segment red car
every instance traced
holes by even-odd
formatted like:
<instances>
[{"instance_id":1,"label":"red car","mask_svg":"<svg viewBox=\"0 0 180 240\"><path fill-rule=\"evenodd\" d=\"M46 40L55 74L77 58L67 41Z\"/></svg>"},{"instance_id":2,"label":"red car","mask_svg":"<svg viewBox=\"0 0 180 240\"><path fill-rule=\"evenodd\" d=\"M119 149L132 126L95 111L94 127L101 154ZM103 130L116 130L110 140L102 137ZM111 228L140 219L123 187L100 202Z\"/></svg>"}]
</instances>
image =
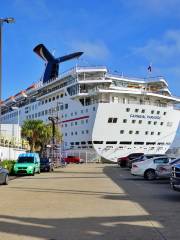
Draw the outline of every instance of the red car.
<instances>
[{"instance_id":1,"label":"red car","mask_svg":"<svg viewBox=\"0 0 180 240\"><path fill-rule=\"evenodd\" d=\"M80 160L80 157L74 156L66 156L68 157L64 158L64 160L67 164L72 163L82 163L83 162L81 158Z\"/></svg>"},{"instance_id":2,"label":"red car","mask_svg":"<svg viewBox=\"0 0 180 240\"><path fill-rule=\"evenodd\" d=\"M119 158L118 158L117 162L119 166L123 167L127 167L128 165L128 161L139 157L145 154L143 153L134 153L130 154L128 156Z\"/></svg>"}]
</instances>

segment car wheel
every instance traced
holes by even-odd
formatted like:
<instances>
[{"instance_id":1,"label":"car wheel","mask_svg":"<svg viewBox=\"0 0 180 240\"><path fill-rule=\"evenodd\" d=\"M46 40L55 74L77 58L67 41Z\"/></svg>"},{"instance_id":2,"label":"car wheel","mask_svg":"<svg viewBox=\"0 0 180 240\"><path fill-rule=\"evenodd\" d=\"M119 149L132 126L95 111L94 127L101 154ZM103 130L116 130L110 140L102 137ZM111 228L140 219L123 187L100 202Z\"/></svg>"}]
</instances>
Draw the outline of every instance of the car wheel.
<instances>
[{"instance_id":1,"label":"car wheel","mask_svg":"<svg viewBox=\"0 0 180 240\"><path fill-rule=\"evenodd\" d=\"M144 175L144 178L147 180L154 180L156 177L155 171L151 169L150 169L146 171Z\"/></svg>"},{"instance_id":2,"label":"car wheel","mask_svg":"<svg viewBox=\"0 0 180 240\"><path fill-rule=\"evenodd\" d=\"M4 180L4 184L3 182L4 185L8 185L9 179L9 177L7 173Z\"/></svg>"},{"instance_id":3,"label":"car wheel","mask_svg":"<svg viewBox=\"0 0 180 240\"><path fill-rule=\"evenodd\" d=\"M34 168L32 175L33 177L35 174L35 170Z\"/></svg>"}]
</instances>

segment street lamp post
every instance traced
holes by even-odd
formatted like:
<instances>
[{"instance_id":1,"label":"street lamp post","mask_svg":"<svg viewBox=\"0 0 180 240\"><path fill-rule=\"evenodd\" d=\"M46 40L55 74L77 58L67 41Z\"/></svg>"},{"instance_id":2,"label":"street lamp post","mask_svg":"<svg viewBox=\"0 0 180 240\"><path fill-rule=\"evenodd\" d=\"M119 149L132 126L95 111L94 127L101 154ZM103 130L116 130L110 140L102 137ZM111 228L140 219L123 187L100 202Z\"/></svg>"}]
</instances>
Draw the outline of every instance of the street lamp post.
<instances>
[{"instance_id":1,"label":"street lamp post","mask_svg":"<svg viewBox=\"0 0 180 240\"><path fill-rule=\"evenodd\" d=\"M1 108L2 92L2 32L3 24L6 23L14 23L15 21L15 19L11 17L6 17L8 18L0 18L0 119L1 117ZM1 121L0 123L1 125Z\"/></svg>"}]
</instances>

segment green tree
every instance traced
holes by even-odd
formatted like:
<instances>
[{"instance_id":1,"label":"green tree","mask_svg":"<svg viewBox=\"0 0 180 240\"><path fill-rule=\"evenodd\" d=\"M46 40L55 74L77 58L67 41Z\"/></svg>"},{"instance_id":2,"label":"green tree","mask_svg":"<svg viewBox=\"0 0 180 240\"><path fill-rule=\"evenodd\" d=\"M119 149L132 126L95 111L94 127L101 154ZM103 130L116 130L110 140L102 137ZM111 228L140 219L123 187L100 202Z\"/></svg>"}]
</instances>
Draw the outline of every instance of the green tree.
<instances>
[{"instance_id":1,"label":"green tree","mask_svg":"<svg viewBox=\"0 0 180 240\"><path fill-rule=\"evenodd\" d=\"M26 120L23 125L22 128L22 137L23 137L28 140L30 146L30 150L33 151L38 150L41 152L42 152L46 145L49 144L52 138L52 125L50 124L46 124L41 120ZM60 143L62 139L62 135L60 132L58 127L56 125L55 130L55 139L57 143Z\"/></svg>"}]
</instances>

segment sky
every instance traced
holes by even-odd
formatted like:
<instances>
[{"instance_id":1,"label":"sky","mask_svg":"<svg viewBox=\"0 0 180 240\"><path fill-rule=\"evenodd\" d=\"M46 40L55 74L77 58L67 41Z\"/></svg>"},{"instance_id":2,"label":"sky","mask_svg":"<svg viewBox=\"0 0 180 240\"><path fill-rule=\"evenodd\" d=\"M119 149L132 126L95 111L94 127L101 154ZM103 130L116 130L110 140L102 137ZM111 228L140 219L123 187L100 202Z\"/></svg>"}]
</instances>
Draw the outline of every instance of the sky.
<instances>
[{"instance_id":1,"label":"sky","mask_svg":"<svg viewBox=\"0 0 180 240\"><path fill-rule=\"evenodd\" d=\"M111 72L122 73L126 76L143 77L148 77L147 67L152 63L152 76L164 76L173 95L180 96L180 24L180 0L106 0L102 1L94 0L89 1L83 0L7 0L1 1L0 10L0 17L14 17L16 22L13 24L3 24L3 31L2 52L3 60L3 88L2 97L6 98L26 88L34 82L38 81L43 74L44 66L44 62L33 52L33 48L40 43L45 44L50 51L57 57L76 51L84 51L84 54L79 61L75 60L63 64L60 68L61 73L76 64L83 65L106 65ZM178 136L180 140L179 132Z\"/></svg>"}]
</instances>

